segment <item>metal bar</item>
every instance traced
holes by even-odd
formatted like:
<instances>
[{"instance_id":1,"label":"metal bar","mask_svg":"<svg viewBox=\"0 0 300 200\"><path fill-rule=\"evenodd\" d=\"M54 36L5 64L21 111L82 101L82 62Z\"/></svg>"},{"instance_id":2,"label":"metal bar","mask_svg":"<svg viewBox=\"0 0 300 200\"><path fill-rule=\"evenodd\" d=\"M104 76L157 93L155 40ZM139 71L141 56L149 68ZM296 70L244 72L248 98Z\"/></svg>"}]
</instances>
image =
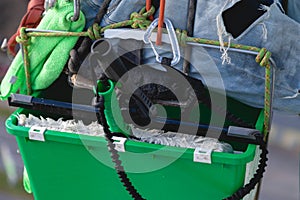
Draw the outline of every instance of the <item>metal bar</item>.
<instances>
[{"instance_id":1,"label":"metal bar","mask_svg":"<svg viewBox=\"0 0 300 200\"><path fill-rule=\"evenodd\" d=\"M83 113L91 114L99 112L99 109L95 108L94 106L70 103L34 97L27 95L16 94L12 94L9 100L9 106L15 106L33 110L38 110L47 113L70 117L73 117L74 114L79 117L83 117L80 115ZM156 125L161 128L163 123L163 130L168 131L177 131L179 126L182 128L180 129L185 131L181 133L189 134L190 127L197 127L198 129L197 135L205 136L207 129L221 133L219 138L216 139L246 143L256 144L256 142L253 138L251 134L259 130L238 127L241 133L240 134L236 131L231 131L238 129L235 127L234 129L232 128L217 127L209 125L191 122L186 122L174 119L168 119L158 116L156 116L150 119L153 120L153 127L146 127L155 129ZM131 113L134 114L134 112Z\"/></svg>"}]
</instances>

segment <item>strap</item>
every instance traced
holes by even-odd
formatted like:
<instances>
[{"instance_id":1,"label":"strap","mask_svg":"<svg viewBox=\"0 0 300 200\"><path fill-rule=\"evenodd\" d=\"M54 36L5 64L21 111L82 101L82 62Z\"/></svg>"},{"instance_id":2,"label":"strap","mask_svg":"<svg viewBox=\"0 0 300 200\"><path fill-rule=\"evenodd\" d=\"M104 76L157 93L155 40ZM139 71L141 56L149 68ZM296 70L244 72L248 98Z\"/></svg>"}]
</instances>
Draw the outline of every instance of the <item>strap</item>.
<instances>
[{"instance_id":1,"label":"strap","mask_svg":"<svg viewBox=\"0 0 300 200\"><path fill-rule=\"evenodd\" d=\"M108 8L110 3L111 3L111 0L106 0L102 3L101 7L98 12L95 18L94 23L95 23L99 24L107 11Z\"/></svg>"},{"instance_id":2,"label":"strap","mask_svg":"<svg viewBox=\"0 0 300 200\"><path fill-rule=\"evenodd\" d=\"M189 36L193 36L194 27L195 17L196 10L197 0L190 0L189 3L188 19L187 22L187 35ZM183 64L183 72L188 75L190 71L190 64L188 60L190 59L191 53L191 47L187 46L186 45L185 52L185 58Z\"/></svg>"}]
</instances>

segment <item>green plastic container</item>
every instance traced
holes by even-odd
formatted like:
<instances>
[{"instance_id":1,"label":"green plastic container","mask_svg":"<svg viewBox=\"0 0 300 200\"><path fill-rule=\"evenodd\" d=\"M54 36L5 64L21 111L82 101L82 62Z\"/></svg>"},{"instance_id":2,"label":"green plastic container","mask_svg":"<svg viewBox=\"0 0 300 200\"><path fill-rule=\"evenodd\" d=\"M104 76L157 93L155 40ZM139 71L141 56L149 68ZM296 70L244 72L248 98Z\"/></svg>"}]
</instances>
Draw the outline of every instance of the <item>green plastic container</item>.
<instances>
[{"instance_id":1,"label":"green plastic container","mask_svg":"<svg viewBox=\"0 0 300 200\"><path fill-rule=\"evenodd\" d=\"M25 165L27 170L35 200L52 200L56 199L71 200L97 200L102 199L121 200L132 199L129 195L118 178L107 149L105 139L101 137L73 134L47 130L45 134L45 141L29 140L29 129L17 125L16 113L28 114L27 110L19 109L6 120L7 132L15 136ZM200 199L219 200L229 196L245 184L246 166L257 157L255 145L247 145L242 153L236 154L212 152L212 164L193 162L193 150L132 141L126 141L125 146L126 152L120 152L122 163L133 184L144 198L151 200L170 199L175 200L190 199ZM262 118L259 114L257 124L262 124Z\"/></svg>"}]
</instances>

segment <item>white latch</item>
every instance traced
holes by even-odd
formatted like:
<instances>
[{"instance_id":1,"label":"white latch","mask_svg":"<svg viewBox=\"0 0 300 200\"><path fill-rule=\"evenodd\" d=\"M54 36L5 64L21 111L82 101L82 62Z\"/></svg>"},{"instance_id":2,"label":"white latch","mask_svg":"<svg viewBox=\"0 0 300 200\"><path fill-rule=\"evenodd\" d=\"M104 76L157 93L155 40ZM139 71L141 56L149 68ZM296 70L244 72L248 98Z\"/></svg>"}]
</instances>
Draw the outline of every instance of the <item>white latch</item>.
<instances>
[{"instance_id":1,"label":"white latch","mask_svg":"<svg viewBox=\"0 0 300 200\"><path fill-rule=\"evenodd\" d=\"M46 130L46 129L47 128L43 127L32 126L29 131L29 138L30 140L43 141L44 143L45 139L44 134Z\"/></svg>"},{"instance_id":2,"label":"white latch","mask_svg":"<svg viewBox=\"0 0 300 200\"><path fill-rule=\"evenodd\" d=\"M125 152L125 143L127 139L128 138L114 136L111 138L114 140L113 144L115 144L115 149L120 152Z\"/></svg>"},{"instance_id":3,"label":"white latch","mask_svg":"<svg viewBox=\"0 0 300 200\"><path fill-rule=\"evenodd\" d=\"M212 163L211 159L211 155L213 150L214 149L210 148L197 147L194 152L194 154L193 161L196 162L206 163L210 164Z\"/></svg>"}]
</instances>

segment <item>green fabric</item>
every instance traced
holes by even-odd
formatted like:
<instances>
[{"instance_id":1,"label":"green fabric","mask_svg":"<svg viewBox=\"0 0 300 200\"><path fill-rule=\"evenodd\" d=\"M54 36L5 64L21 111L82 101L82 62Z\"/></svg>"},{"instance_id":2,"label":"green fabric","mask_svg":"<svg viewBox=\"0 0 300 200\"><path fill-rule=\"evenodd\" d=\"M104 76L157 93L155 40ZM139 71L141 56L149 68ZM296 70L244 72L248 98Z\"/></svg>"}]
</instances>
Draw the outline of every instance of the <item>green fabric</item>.
<instances>
[{"instance_id":1,"label":"green fabric","mask_svg":"<svg viewBox=\"0 0 300 200\"><path fill-rule=\"evenodd\" d=\"M32 191L31 187L30 182L26 168L27 167L24 167L23 176L23 185L26 192L30 194L32 193Z\"/></svg>"},{"instance_id":2,"label":"green fabric","mask_svg":"<svg viewBox=\"0 0 300 200\"><path fill-rule=\"evenodd\" d=\"M78 38L79 37L31 37L29 46L28 46L30 66L31 82L32 90L34 91L44 89L48 87L58 78L64 67L69 57L69 52L74 46ZM78 32L82 31L85 25L85 17L81 12L79 20L73 23L70 19L73 15L73 1L63 0L59 0L56 6L48 11L41 21L37 29L46 30L56 30ZM8 98L11 93L16 93L19 89L22 94L26 94L26 82L24 66L22 55L23 54L19 51L12 63L1 84L0 91L0 99L4 100ZM11 82L13 77L17 77L15 81Z\"/></svg>"}]
</instances>

